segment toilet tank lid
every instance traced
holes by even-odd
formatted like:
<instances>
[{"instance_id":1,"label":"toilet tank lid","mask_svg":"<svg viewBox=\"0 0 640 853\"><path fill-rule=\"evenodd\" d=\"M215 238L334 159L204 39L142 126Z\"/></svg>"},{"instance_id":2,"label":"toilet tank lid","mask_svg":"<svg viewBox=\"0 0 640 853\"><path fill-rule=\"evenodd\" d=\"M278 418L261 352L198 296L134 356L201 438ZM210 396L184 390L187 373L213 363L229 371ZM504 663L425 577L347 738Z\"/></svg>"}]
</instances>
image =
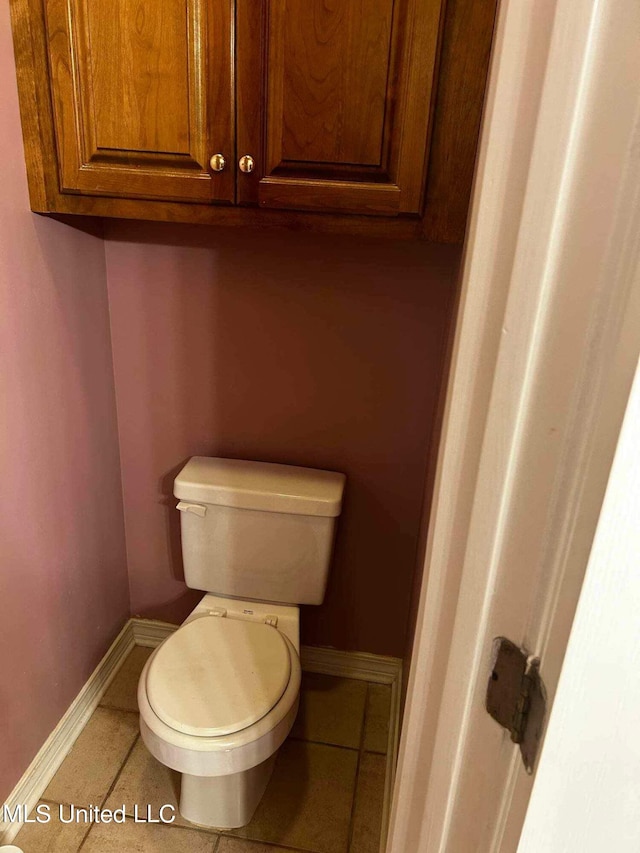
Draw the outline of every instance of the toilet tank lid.
<instances>
[{"instance_id":1,"label":"toilet tank lid","mask_svg":"<svg viewBox=\"0 0 640 853\"><path fill-rule=\"evenodd\" d=\"M181 500L238 508L304 515L334 517L340 514L346 477L343 473L280 464L211 457L191 457L174 481L174 496Z\"/></svg>"}]
</instances>

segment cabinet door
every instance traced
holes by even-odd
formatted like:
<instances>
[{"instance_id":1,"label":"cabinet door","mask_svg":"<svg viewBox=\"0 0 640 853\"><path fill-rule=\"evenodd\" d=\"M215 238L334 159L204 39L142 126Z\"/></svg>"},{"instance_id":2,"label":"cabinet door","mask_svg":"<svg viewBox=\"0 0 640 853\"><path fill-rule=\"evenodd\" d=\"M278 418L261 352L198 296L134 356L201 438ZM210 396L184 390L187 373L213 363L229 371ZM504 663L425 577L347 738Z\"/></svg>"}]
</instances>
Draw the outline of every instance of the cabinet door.
<instances>
[{"instance_id":1,"label":"cabinet door","mask_svg":"<svg viewBox=\"0 0 640 853\"><path fill-rule=\"evenodd\" d=\"M232 0L44 0L61 191L131 198L157 198L198 202L235 200L234 102L231 50ZM227 160L226 170L213 171L209 159L218 152Z\"/></svg>"},{"instance_id":2,"label":"cabinet door","mask_svg":"<svg viewBox=\"0 0 640 853\"><path fill-rule=\"evenodd\" d=\"M237 0L238 156L251 155L255 164L252 172L238 173L238 201L271 207L381 214L418 213L422 208L432 91L442 0Z\"/></svg>"}]
</instances>

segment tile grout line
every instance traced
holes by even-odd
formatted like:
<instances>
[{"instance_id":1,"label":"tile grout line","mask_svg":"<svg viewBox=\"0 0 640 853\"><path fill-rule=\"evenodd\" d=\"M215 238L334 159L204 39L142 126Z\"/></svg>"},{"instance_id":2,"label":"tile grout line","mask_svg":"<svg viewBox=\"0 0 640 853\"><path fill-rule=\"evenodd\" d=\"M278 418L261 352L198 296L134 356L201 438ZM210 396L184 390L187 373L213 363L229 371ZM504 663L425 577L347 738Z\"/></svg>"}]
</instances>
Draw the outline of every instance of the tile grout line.
<instances>
[{"instance_id":1,"label":"tile grout line","mask_svg":"<svg viewBox=\"0 0 640 853\"><path fill-rule=\"evenodd\" d=\"M346 853L350 853L352 845L355 825L355 816L361 764L362 764L362 756L364 752L364 746L369 708L370 688L370 683L367 681L365 700L357 762L355 780L351 808L348 839L347 844Z\"/></svg>"},{"instance_id":2,"label":"tile grout line","mask_svg":"<svg viewBox=\"0 0 640 853\"><path fill-rule=\"evenodd\" d=\"M134 749L141 737L139 732L138 732L126 754L113 780L100 804L101 809L104 807L106 802L113 791L121 775L124 768Z\"/></svg>"},{"instance_id":3,"label":"tile grout line","mask_svg":"<svg viewBox=\"0 0 640 853\"><path fill-rule=\"evenodd\" d=\"M288 741L306 743L338 749L345 750L351 752L360 752L360 745L353 747L347 746L343 744L338 744L327 741L316 740L298 736L293 736L289 735L286 739Z\"/></svg>"},{"instance_id":4,"label":"tile grout line","mask_svg":"<svg viewBox=\"0 0 640 853\"><path fill-rule=\"evenodd\" d=\"M126 708L100 703L96 709L101 708L106 710L115 711L122 713L139 715L139 711L130 708Z\"/></svg>"},{"instance_id":5,"label":"tile grout line","mask_svg":"<svg viewBox=\"0 0 640 853\"><path fill-rule=\"evenodd\" d=\"M134 748L140 738L140 734L138 732L130 747L127 751L122 762L115 775L105 795L101 800L99 808L103 809L108 798L112 792L123 771L124 767L133 751ZM77 853L80 853L85 844L89 834L96 823L92 821L78 848Z\"/></svg>"},{"instance_id":6,"label":"tile grout line","mask_svg":"<svg viewBox=\"0 0 640 853\"><path fill-rule=\"evenodd\" d=\"M205 827L194 824L192 824L185 826L178 824L164 824L148 824L150 826L158 826L161 830L165 831L175 830L185 832L194 832L212 839L219 844L222 837L221 831L215 828L207 829ZM217 850L217 845L212 852L213 853ZM147 825L147 821L142 822Z\"/></svg>"},{"instance_id":7,"label":"tile grout line","mask_svg":"<svg viewBox=\"0 0 640 853\"><path fill-rule=\"evenodd\" d=\"M221 844L223 838L229 838L233 840L238 840L254 847L257 851L260 847L271 848L280 851L286 851L286 853L323 853L323 851L313 850L306 848L292 847L285 843L274 841L264 841L228 834L221 834L219 837ZM249 849L248 853L252 853ZM247 853L247 851L242 852Z\"/></svg>"},{"instance_id":8,"label":"tile grout line","mask_svg":"<svg viewBox=\"0 0 640 853\"><path fill-rule=\"evenodd\" d=\"M76 852L76 853L80 853L79 852L85 843L86 840L95 822L91 821L85 833L84 833Z\"/></svg>"},{"instance_id":9,"label":"tile grout line","mask_svg":"<svg viewBox=\"0 0 640 853\"><path fill-rule=\"evenodd\" d=\"M86 830L83 835L79 845L75 849L74 853L78 853L78 852L84 843L92 827L94 822L92 820L88 825ZM57 801L52 799L46 799L43 797L39 800L49 805L56 805L60 808L61 806L68 805L76 805Z\"/></svg>"}]
</instances>

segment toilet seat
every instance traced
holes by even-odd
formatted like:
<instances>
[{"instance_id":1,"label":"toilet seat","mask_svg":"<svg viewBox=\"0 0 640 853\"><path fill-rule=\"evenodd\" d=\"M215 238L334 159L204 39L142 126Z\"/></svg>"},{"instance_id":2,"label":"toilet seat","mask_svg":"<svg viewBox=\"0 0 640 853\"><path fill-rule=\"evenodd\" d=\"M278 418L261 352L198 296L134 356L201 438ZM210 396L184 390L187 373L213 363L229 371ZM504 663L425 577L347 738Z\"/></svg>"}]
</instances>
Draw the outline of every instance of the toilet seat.
<instances>
[{"instance_id":1,"label":"toilet seat","mask_svg":"<svg viewBox=\"0 0 640 853\"><path fill-rule=\"evenodd\" d=\"M291 677L291 657L288 644L277 629L264 623L213 616L206 616L186 624L164 642L152 659L146 673L146 692L149 705L159 720L176 731L191 736L207 738L231 735L253 725L271 711L283 696Z\"/></svg>"},{"instance_id":2,"label":"toilet seat","mask_svg":"<svg viewBox=\"0 0 640 853\"><path fill-rule=\"evenodd\" d=\"M266 715L248 727L232 734L214 737L194 736L178 730L164 723L151 707L147 693L147 676L153 661L170 638L166 640L154 651L144 667L138 686L138 702L140 714L140 727L143 741L153 756L163 764L182 773L201 776L215 776L241 772L264 761L278 749L290 732L297 713L301 678L300 660L296 648L286 634L280 634L287 647L291 664L290 678L282 697ZM178 631L186 630L186 623Z\"/></svg>"}]
</instances>

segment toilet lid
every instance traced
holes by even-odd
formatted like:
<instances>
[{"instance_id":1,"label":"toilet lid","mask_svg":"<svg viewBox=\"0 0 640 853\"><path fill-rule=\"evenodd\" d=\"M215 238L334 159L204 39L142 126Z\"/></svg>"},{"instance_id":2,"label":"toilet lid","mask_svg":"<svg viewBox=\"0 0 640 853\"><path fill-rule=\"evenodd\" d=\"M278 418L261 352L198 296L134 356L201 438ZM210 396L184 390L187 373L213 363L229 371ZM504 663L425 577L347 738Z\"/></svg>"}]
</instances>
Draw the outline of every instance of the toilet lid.
<instances>
[{"instance_id":1,"label":"toilet lid","mask_svg":"<svg viewBox=\"0 0 640 853\"><path fill-rule=\"evenodd\" d=\"M228 735L246 728L261 719L277 704L289 683L291 664L287 643L277 629L267 624L216 616L207 616L195 620L180 628L160 646L150 663L146 679L147 696L154 713L165 723L177 731L204 737Z\"/></svg>"}]
</instances>

